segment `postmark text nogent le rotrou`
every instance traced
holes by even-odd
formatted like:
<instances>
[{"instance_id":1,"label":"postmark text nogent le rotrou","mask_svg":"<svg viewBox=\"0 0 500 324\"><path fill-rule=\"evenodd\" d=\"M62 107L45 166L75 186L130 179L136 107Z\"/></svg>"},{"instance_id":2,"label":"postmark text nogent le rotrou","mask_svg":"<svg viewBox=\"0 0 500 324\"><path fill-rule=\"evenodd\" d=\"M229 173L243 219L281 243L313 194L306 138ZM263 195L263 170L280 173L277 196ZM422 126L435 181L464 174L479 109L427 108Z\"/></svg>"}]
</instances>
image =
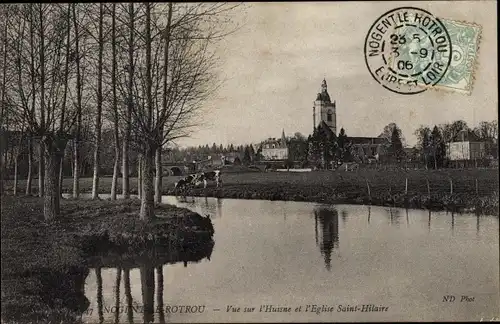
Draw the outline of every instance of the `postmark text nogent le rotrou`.
<instances>
[{"instance_id":1,"label":"postmark text nogent le rotrou","mask_svg":"<svg viewBox=\"0 0 500 324\"><path fill-rule=\"evenodd\" d=\"M421 9L410 7L404 7L391 10L384 14L373 23L366 36L364 49L365 59L368 69L375 80L388 90L402 94L417 94L438 83L444 76L451 62L452 44L448 33L444 24L430 13Z\"/></svg>"}]
</instances>

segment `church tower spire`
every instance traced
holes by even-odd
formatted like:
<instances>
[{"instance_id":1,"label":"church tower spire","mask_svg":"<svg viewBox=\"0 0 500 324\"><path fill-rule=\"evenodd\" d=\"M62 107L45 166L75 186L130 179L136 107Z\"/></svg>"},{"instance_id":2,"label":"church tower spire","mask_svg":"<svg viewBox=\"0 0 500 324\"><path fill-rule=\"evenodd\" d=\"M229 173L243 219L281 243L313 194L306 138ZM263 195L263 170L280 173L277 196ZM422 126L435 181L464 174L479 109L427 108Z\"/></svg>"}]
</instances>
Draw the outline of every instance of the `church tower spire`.
<instances>
[{"instance_id":1,"label":"church tower spire","mask_svg":"<svg viewBox=\"0 0 500 324\"><path fill-rule=\"evenodd\" d=\"M286 139L284 131L284 129L282 129L281 144L283 147L286 147Z\"/></svg>"},{"instance_id":2,"label":"church tower spire","mask_svg":"<svg viewBox=\"0 0 500 324\"><path fill-rule=\"evenodd\" d=\"M322 92L327 92L327 84L326 79L323 79L321 86L322 90Z\"/></svg>"},{"instance_id":3,"label":"church tower spire","mask_svg":"<svg viewBox=\"0 0 500 324\"><path fill-rule=\"evenodd\" d=\"M331 100L328 92L326 79L323 79L321 86L321 92L317 94L316 99L314 103L313 115L315 115L316 108L319 114L320 119L320 123L326 124L333 133L336 134L336 102ZM315 124L315 116L313 116L313 121Z\"/></svg>"}]
</instances>

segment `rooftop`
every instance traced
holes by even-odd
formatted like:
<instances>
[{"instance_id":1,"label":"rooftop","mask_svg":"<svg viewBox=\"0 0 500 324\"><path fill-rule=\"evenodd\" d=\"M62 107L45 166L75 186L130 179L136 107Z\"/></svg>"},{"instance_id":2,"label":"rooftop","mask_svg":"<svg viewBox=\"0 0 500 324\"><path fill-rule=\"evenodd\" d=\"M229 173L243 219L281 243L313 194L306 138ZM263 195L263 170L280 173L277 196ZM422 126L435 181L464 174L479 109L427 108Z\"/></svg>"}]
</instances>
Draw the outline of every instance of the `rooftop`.
<instances>
[{"instance_id":1,"label":"rooftop","mask_svg":"<svg viewBox=\"0 0 500 324\"><path fill-rule=\"evenodd\" d=\"M466 141L473 142L477 142L481 141L472 131L468 130L461 130L453 137L452 142L462 142Z\"/></svg>"}]
</instances>

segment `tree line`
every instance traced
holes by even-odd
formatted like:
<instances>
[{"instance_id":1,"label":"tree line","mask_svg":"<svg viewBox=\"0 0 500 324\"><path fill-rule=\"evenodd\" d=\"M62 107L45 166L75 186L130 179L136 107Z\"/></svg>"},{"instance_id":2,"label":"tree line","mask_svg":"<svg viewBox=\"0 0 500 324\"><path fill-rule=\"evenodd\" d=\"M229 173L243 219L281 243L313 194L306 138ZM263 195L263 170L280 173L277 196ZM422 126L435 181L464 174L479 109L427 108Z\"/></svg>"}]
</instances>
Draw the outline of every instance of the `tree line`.
<instances>
[{"instance_id":1,"label":"tree line","mask_svg":"<svg viewBox=\"0 0 500 324\"><path fill-rule=\"evenodd\" d=\"M174 147L169 150L170 154L170 159L173 161L184 161L201 160L206 159L210 155L222 155L230 153L235 153L243 157L247 150L249 156L255 156L255 149L253 144L238 145L230 144L225 146L221 144L217 145L218 144L214 143L210 146L208 144L182 148Z\"/></svg>"},{"instance_id":2,"label":"tree line","mask_svg":"<svg viewBox=\"0 0 500 324\"><path fill-rule=\"evenodd\" d=\"M187 136L201 124L198 114L203 104L215 91L220 84L218 80L219 59L215 53L213 45L233 31L229 14L238 5L215 3L146 3L119 4L89 3L54 4L50 3L7 4L0 6L0 51L0 123L3 147L16 142L18 148L27 148L28 158L26 193L31 195L35 168L38 174L38 194L44 198L44 214L46 219L59 217L62 174L67 164L64 159L70 156L73 181L72 196L78 198L80 193L79 187L83 157L90 156L93 176L92 198L97 199L102 161L103 134L111 138L114 156L111 199L117 198L118 178L121 172L123 198L130 197L130 157L135 153L142 181L141 207L140 218L147 220L154 217L154 203L161 200L161 159L163 147L180 138ZM16 162L23 149L15 149L14 158ZM2 178L6 171L2 165Z\"/></svg>"},{"instance_id":3,"label":"tree line","mask_svg":"<svg viewBox=\"0 0 500 324\"><path fill-rule=\"evenodd\" d=\"M466 131L474 135L476 140L494 145L487 145L485 154L497 158L498 153L495 144L498 138L498 125L496 120L490 122L484 121L480 122L478 126L473 128L469 127L466 122L459 120L454 122L435 125L431 128L424 125L420 126L414 133L417 138L417 144L410 150L406 149L406 140L400 127L394 122L387 124L378 136L382 143L378 152L366 156L355 149L345 130L341 129L338 135L327 132L320 127L316 128L312 134L307 137L298 132L286 139L288 150L288 160L283 162L290 167L297 162L304 167L313 165L322 168L337 162L366 162L366 158L373 158L375 154L379 155L378 161L384 163L396 163L406 161L417 162L431 168L439 168L446 165L446 144L454 140L461 131ZM174 161L187 161L203 159L212 154L224 154L230 152L236 152L242 157L240 163L247 164L263 161L262 146L246 145L233 146L232 144L226 146L213 144L211 145L174 149L172 155Z\"/></svg>"}]
</instances>

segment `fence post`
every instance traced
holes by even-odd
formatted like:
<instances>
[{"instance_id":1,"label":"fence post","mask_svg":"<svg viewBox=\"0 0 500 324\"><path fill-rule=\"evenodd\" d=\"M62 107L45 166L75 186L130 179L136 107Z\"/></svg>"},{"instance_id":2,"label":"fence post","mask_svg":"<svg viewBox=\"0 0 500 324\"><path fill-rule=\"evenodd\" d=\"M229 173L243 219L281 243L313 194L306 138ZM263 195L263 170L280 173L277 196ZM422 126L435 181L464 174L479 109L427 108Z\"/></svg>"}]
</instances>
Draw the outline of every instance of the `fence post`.
<instances>
[{"instance_id":1,"label":"fence post","mask_svg":"<svg viewBox=\"0 0 500 324\"><path fill-rule=\"evenodd\" d=\"M454 194L453 193L453 183L451 177L450 179L450 195Z\"/></svg>"},{"instance_id":2,"label":"fence post","mask_svg":"<svg viewBox=\"0 0 500 324\"><path fill-rule=\"evenodd\" d=\"M431 194L430 196L430 187L428 179L426 178L427 190L428 196L430 199Z\"/></svg>"}]
</instances>

